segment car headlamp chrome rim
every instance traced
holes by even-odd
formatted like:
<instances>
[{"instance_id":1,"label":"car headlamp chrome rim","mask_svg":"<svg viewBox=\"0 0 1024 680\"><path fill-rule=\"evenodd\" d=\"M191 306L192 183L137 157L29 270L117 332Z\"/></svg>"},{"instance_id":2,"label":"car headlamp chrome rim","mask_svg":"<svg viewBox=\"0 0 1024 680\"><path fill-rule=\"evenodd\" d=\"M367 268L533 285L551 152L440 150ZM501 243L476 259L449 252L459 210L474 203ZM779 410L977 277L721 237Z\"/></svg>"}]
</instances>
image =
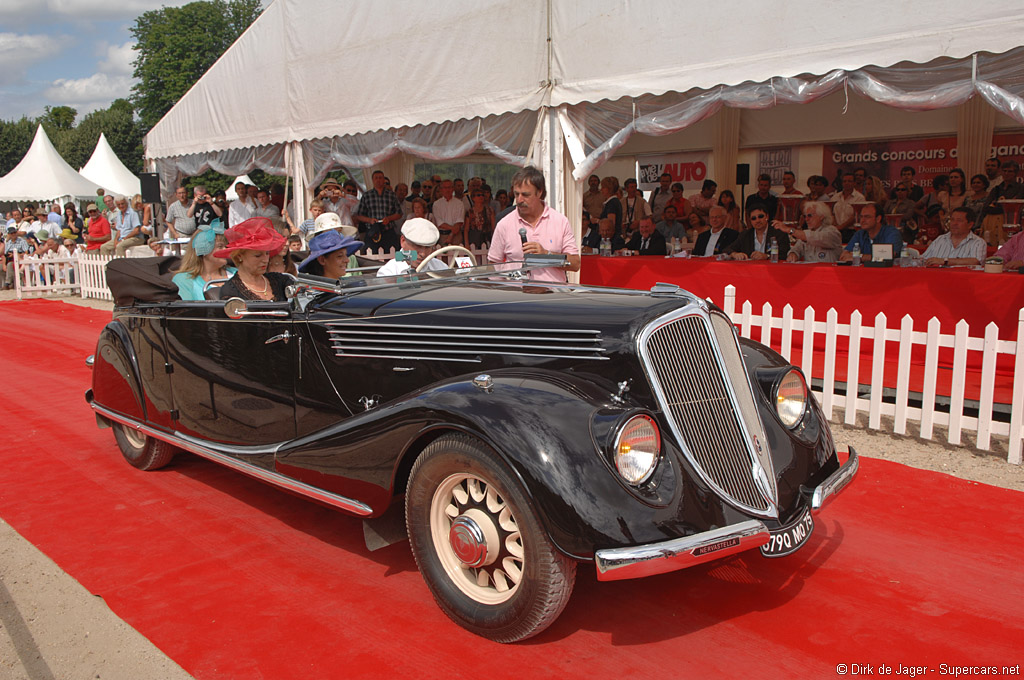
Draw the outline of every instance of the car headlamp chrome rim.
<instances>
[{"instance_id":1,"label":"car headlamp chrome rim","mask_svg":"<svg viewBox=\"0 0 1024 680\"><path fill-rule=\"evenodd\" d=\"M655 421L648 415L636 415L626 421L619 430L615 440L614 457L615 466L620 476L632 486L639 486L648 480L654 472L660 457L660 431Z\"/></svg>"},{"instance_id":2,"label":"car headlamp chrome rim","mask_svg":"<svg viewBox=\"0 0 1024 680\"><path fill-rule=\"evenodd\" d=\"M799 370L793 369L786 373L778 385L775 398L777 412L781 421L790 429L795 427L802 421L807 409L807 388L803 377Z\"/></svg>"}]
</instances>

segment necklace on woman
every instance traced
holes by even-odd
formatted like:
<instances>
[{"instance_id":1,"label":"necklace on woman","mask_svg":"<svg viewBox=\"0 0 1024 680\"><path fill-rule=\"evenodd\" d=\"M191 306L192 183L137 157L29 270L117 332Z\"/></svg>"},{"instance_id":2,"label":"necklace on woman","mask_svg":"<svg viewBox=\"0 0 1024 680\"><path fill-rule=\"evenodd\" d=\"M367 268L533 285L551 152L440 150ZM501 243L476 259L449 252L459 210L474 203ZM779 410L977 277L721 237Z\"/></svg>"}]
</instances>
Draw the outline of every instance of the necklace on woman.
<instances>
[{"instance_id":1,"label":"necklace on woman","mask_svg":"<svg viewBox=\"0 0 1024 680\"><path fill-rule=\"evenodd\" d=\"M269 284L269 280L262 276L264 283L262 290L257 290L252 286L243 282L249 290L255 294L260 295L265 294L268 288Z\"/></svg>"}]
</instances>

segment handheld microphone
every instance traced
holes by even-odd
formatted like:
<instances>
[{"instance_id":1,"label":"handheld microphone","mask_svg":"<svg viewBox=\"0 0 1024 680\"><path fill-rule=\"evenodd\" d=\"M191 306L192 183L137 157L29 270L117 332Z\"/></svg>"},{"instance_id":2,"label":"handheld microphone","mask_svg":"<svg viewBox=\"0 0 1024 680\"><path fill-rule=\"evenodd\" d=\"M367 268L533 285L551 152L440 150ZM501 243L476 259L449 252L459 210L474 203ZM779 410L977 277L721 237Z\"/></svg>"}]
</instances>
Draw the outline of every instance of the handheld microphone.
<instances>
[{"instance_id":1,"label":"handheld microphone","mask_svg":"<svg viewBox=\"0 0 1024 680\"><path fill-rule=\"evenodd\" d=\"M519 232L520 237L521 239L521 243L524 244L527 242L527 231L524 227L520 227Z\"/></svg>"}]
</instances>

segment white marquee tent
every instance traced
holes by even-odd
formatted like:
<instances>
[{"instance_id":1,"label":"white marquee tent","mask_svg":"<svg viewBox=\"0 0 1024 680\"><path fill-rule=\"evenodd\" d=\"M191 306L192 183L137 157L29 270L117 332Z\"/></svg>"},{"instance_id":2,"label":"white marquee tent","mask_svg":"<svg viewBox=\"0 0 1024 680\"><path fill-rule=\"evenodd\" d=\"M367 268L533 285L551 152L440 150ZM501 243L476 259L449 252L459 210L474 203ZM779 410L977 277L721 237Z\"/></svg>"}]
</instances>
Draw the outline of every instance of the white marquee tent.
<instances>
[{"instance_id":1,"label":"white marquee tent","mask_svg":"<svg viewBox=\"0 0 1024 680\"><path fill-rule=\"evenodd\" d=\"M83 198L96 196L96 192L100 185L84 177L66 163L51 143L42 126L39 126L29 150L19 164L6 175L0 178L0 201L47 200L69 197Z\"/></svg>"},{"instance_id":2,"label":"white marquee tent","mask_svg":"<svg viewBox=\"0 0 1024 680\"><path fill-rule=\"evenodd\" d=\"M111 147L104 134L101 133L90 159L80 171L82 176L102 186L107 187L116 193L130 197L141 193L140 180L120 160Z\"/></svg>"},{"instance_id":3,"label":"white marquee tent","mask_svg":"<svg viewBox=\"0 0 1024 680\"><path fill-rule=\"evenodd\" d=\"M553 205L574 204L580 181L635 134L664 135L686 128L726 108L765 109L780 103L807 103L844 89L897 108L916 111L958 106L975 96L1024 125L1024 17L1017 0L993 0L968 7L958 0L937 0L927 3L868 0L844 4L802 0L774 5L741 0L725 3L684 3L674 0L458 0L432 5L428 13L414 0L339 3L332 0L276 0L147 136L147 156L168 187L180 177L212 169L235 175L257 167L273 174L292 175L297 189L318 182L332 167L370 168L398 154L435 160L456 158L484 150L511 164L537 163L549 177ZM715 149L738 145L738 133L714 140ZM272 87L250 87L252 73Z\"/></svg>"}]
</instances>

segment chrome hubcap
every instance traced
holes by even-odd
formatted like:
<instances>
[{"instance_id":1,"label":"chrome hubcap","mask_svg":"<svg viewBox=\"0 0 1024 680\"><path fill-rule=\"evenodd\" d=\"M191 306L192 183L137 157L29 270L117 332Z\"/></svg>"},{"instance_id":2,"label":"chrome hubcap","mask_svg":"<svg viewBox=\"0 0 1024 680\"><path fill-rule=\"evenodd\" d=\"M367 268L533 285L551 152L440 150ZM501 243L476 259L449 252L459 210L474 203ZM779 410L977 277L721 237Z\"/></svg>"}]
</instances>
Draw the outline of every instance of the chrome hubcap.
<instances>
[{"instance_id":1,"label":"chrome hubcap","mask_svg":"<svg viewBox=\"0 0 1024 680\"><path fill-rule=\"evenodd\" d=\"M449 541L456 556L466 567L475 568L485 564L487 557L487 547L484 533L473 519L463 515L453 521L449 534Z\"/></svg>"}]
</instances>

